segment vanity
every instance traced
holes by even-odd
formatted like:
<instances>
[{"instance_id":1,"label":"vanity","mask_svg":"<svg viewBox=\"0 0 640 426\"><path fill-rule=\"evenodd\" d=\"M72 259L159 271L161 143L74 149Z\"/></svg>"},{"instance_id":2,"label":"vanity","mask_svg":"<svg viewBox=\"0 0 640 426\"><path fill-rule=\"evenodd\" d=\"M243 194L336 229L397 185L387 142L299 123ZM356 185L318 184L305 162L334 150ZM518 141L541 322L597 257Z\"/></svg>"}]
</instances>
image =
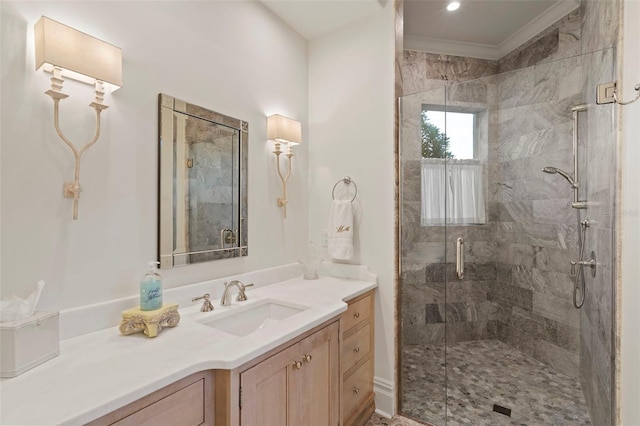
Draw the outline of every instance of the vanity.
<instances>
[{"instance_id":1,"label":"vanity","mask_svg":"<svg viewBox=\"0 0 640 426\"><path fill-rule=\"evenodd\" d=\"M362 425L373 413L373 303L377 279L364 268L355 266L352 271L341 277L323 275L317 280L290 279L247 290L248 301L221 307L218 299L213 300L215 308L212 312L199 312L200 304L180 308L182 319L177 327L164 330L158 337L151 339L141 335L119 336L116 326L61 341L61 356L15 378L1 381L2 403L1 424L180 425ZM250 326L233 326L234 322L251 323L257 316L265 325L252 331ZM174 291L190 291L183 287Z\"/></svg>"}]
</instances>

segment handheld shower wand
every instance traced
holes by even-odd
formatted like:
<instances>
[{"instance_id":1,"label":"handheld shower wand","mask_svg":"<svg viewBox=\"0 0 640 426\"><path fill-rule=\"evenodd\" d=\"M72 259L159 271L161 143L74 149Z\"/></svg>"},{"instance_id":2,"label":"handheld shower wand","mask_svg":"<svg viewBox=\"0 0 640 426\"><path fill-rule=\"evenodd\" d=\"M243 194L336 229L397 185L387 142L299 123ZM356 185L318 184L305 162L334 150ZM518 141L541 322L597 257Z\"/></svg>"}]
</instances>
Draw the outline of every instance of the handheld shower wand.
<instances>
[{"instance_id":1,"label":"handheld shower wand","mask_svg":"<svg viewBox=\"0 0 640 426\"><path fill-rule=\"evenodd\" d=\"M578 185L568 173L558 168L550 166L546 166L541 170L545 173L552 174L558 174L565 178L570 184L573 189L577 189Z\"/></svg>"},{"instance_id":2,"label":"handheld shower wand","mask_svg":"<svg viewBox=\"0 0 640 426\"><path fill-rule=\"evenodd\" d=\"M578 191L579 185L570 174L561 169L554 167L550 166L546 166L541 170L545 173L552 174L558 174L567 180L573 189L574 197L573 203L570 205L574 208L579 209L584 209L588 207L586 201L579 201Z\"/></svg>"}]
</instances>

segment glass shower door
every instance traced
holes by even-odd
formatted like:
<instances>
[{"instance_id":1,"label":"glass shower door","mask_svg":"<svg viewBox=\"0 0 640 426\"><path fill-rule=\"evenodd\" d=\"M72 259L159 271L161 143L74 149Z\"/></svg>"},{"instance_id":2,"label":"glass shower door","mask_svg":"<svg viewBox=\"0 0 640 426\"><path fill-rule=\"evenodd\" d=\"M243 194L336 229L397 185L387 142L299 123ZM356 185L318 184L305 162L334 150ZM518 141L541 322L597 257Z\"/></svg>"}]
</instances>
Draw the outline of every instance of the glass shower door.
<instances>
[{"instance_id":1,"label":"glass shower door","mask_svg":"<svg viewBox=\"0 0 640 426\"><path fill-rule=\"evenodd\" d=\"M401 119L399 159L400 177L400 208L401 220L400 245L399 309L401 313L400 357L400 412L406 416L436 424L444 424L446 416L445 320L444 310L440 311L445 299L445 283L447 271L446 234L446 214L445 159L444 133L436 129L426 114L436 106L443 112L445 103L445 89L442 81L432 81L433 89L400 98Z\"/></svg>"}]
</instances>

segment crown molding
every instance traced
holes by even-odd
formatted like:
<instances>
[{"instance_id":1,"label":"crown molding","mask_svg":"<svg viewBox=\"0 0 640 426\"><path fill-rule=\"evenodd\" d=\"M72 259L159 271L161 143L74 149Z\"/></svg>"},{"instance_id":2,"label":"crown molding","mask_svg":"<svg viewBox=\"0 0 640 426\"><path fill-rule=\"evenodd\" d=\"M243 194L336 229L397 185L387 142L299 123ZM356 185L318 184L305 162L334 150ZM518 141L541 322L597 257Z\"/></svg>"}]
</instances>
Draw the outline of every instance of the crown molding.
<instances>
[{"instance_id":1,"label":"crown molding","mask_svg":"<svg viewBox=\"0 0 640 426\"><path fill-rule=\"evenodd\" d=\"M581 0L564 0L558 2L509 37L496 47L501 58L528 41L579 7Z\"/></svg>"},{"instance_id":2,"label":"crown molding","mask_svg":"<svg viewBox=\"0 0 640 426\"><path fill-rule=\"evenodd\" d=\"M484 44L462 42L440 39L436 39L419 36L406 35L404 38L404 50L414 50L432 53L485 59L496 60L500 58L497 46Z\"/></svg>"},{"instance_id":3,"label":"crown molding","mask_svg":"<svg viewBox=\"0 0 640 426\"><path fill-rule=\"evenodd\" d=\"M414 50L432 53L492 60L498 60L518 47L530 40L565 16L579 7L581 0L561 0L498 45L463 42L409 35L404 36L404 50Z\"/></svg>"}]
</instances>

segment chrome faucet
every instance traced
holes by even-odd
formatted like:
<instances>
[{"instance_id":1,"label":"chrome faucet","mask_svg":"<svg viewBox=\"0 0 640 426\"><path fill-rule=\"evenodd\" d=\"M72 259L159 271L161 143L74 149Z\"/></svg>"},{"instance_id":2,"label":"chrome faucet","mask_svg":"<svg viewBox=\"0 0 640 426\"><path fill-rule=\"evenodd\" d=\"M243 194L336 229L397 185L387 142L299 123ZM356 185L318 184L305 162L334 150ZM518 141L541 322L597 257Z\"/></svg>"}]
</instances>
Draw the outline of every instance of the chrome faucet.
<instances>
[{"instance_id":1,"label":"chrome faucet","mask_svg":"<svg viewBox=\"0 0 640 426\"><path fill-rule=\"evenodd\" d=\"M210 300L210 295L211 294L207 293L202 296L193 298L192 297L192 302L196 302L196 301L204 299L204 300L203 304L201 308L201 312L208 312L213 310L214 308Z\"/></svg>"},{"instance_id":2,"label":"chrome faucet","mask_svg":"<svg viewBox=\"0 0 640 426\"><path fill-rule=\"evenodd\" d=\"M237 301L242 302L248 300L245 291L246 287L250 287L255 284L247 284L245 285L241 282L237 280L233 280L225 283L225 288L221 300L221 306L231 306L231 288L235 285L238 289L238 295L236 299Z\"/></svg>"}]
</instances>

